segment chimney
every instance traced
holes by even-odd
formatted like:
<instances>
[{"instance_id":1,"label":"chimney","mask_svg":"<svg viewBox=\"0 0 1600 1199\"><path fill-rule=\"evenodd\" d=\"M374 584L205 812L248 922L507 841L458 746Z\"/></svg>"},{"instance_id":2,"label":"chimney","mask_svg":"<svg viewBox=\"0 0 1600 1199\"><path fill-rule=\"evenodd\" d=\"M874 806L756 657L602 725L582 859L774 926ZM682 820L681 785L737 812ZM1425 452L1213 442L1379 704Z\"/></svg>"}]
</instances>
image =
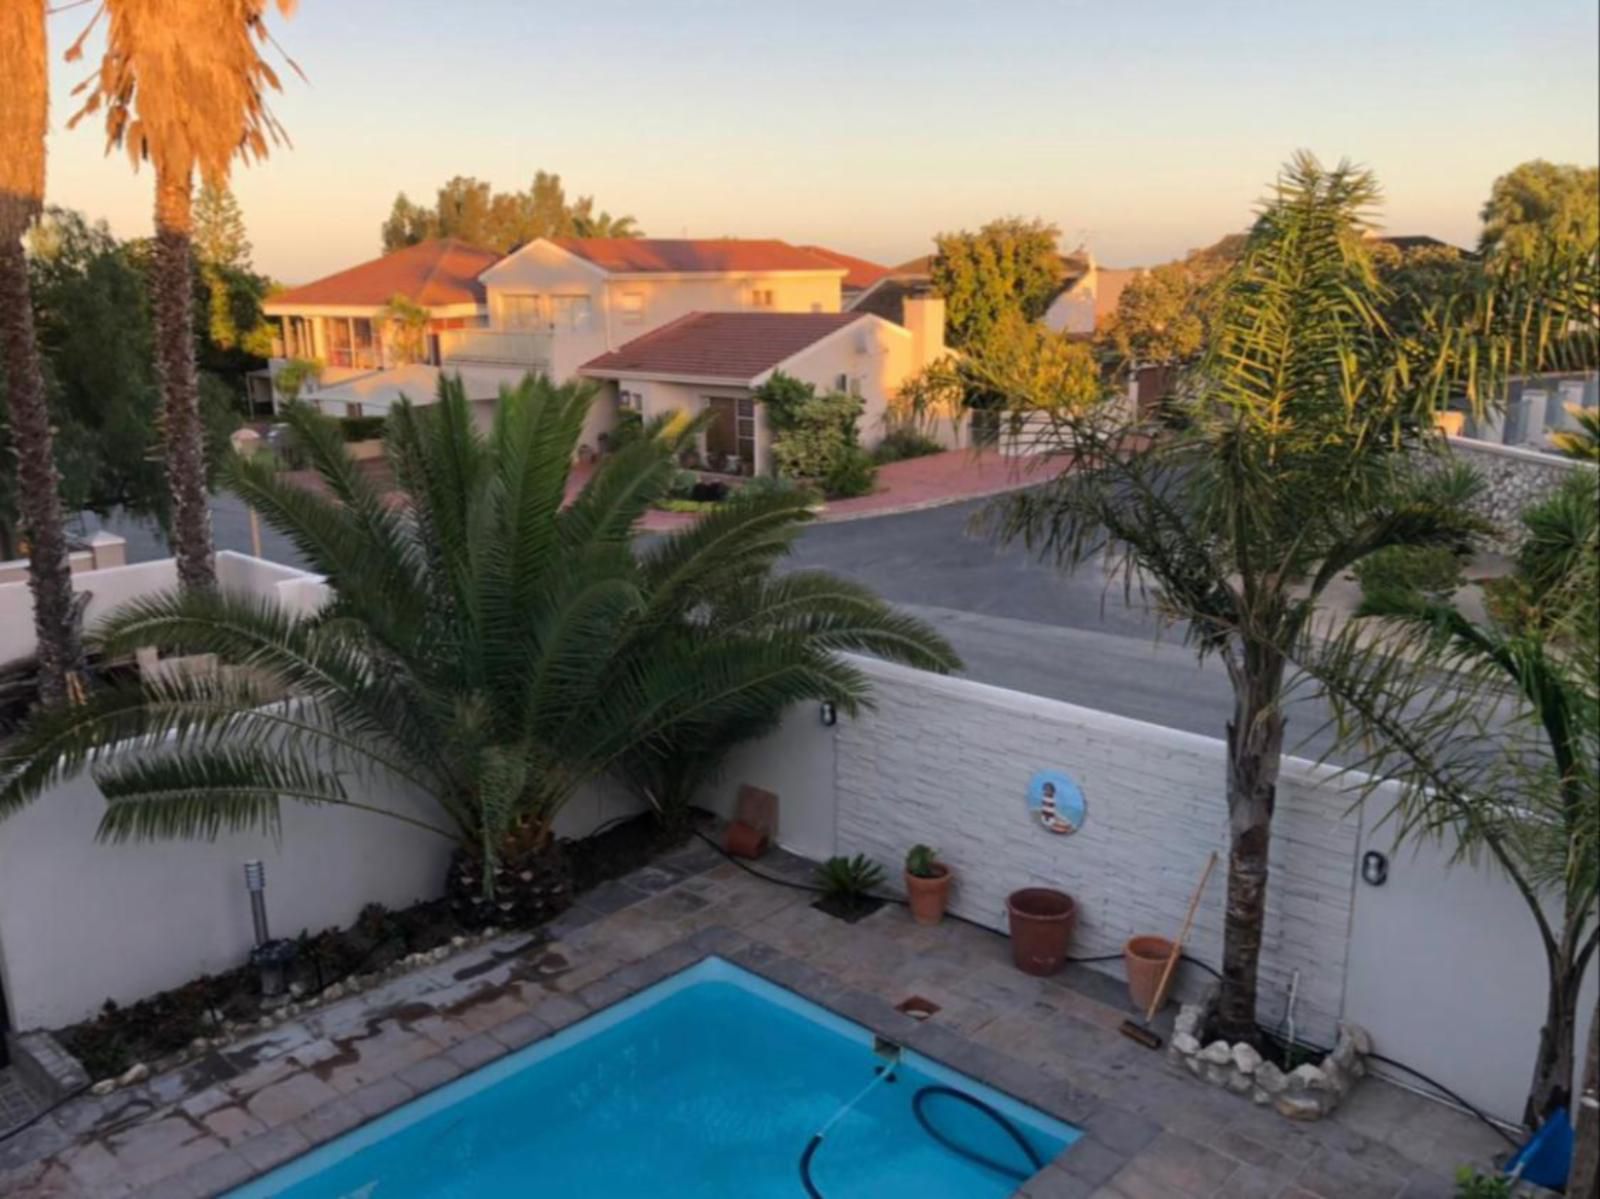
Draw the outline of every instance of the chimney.
<instances>
[{"instance_id":1,"label":"chimney","mask_svg":"<svg viewBox=\"0 0 1600 1199\"><path fill-rule=\"evenodd\" d=\"M912 364L914 370L918 370L945 353L945 302L942 296L927 294L916 296L906 296L902 302L902 324L911 333L913 343Z\"/></svg>"}]
</instances>

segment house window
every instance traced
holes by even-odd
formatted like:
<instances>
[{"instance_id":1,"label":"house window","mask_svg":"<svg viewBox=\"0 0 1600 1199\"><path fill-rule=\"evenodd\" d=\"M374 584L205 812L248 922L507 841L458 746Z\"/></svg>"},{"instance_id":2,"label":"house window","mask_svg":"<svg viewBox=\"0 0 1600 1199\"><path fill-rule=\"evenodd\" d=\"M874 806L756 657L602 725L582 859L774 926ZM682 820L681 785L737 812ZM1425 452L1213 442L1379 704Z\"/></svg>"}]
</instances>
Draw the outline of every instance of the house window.
<instances>
[{"instance_id":1,"label":"house window","mask_svg":"<svg viewBox=\"0 0 1600 1199\"><path fill-rule=\"evenodd\" d=\"M325 320L324 330L327 343L327 361L330 366L347 368L353 365L353 357L350 324L347 319L330 318Z\"/></svg>"},{"instance_id":2,"label":"house window","mask_svg":"<svg viewBox=\"0 0 1600 1199\"><path fill-rule=\"evenodd\" d=\"M863 377L859 375L849 377L848 393L852 396L859 398L863 393Z\"/></svg>"},{"instance_id":3,"label":"house window","mask_svg":"<svg viewBox=\"0 0 1600 1199\"><path fill-rule=\"evenodd\" d=\"M504 325L507 329L535 329L542 323L543 313L543 296L535 294L506 294L501 297L501 314Z\"/></svg>"},{"instance_id":4,"label":"house window","mask_svg":"<svg viewBox=\"0 0 1600 1199\"><path fill-rule=\"evenodd\" d=\"M750 307L771 309L774 305L774 292L770 289L752 289L750 293Z\"/></svg>"},{"instance_id":5,"label":"house window","mask_svg":"<svg viewBox=\"0 0 1600 1199\"><path fill-rule=\"evenodd\" d=\"M555 295L551 297L551 323L555 329L580 330L587 327L590 314L590 297L584 293L579 295Z\"/></svg>"},{"instance_id":6,"label":"house window","mask_svg":"<svg viewBox=\"0 0 1600 1199\"><path fill-rule=\"evenodd\" d=\"M643 323L645 311L645 304L643 292L622 292L619 309L621 322L628 325L637 325Z\"/></svg>"},{"instance_id":7,"label":"house window","mask_svg":"<svg viewBox=\"0 0 1600 1199\"><path fill-rule=\"evenodd\" d=\"M642 394L622 388L619 392L619 405L623 410L642 411Z\"/></svg>"},{"instance_id":8,"label":"house window","mask_svg":"<svg viewBox=\"0 0 1600 1199\"><path fill-rule=\"evenodd\" d=\"M839 393L848 393L850 386L850 377L843 373L836 375L833 388L834 392Z\"/></svg>"},{"instance_id":9,"label":"house window","mask_svg":"<svg viewBox=\"0 0 1600 1199\"><path fill-rule=\"evenodd\" d=\"M353 365L360 368L375 369L380 365L377 342L374 333L373 322L366 318L352 318L351 323L351 334Z\"/></svg>"}]
</instances>

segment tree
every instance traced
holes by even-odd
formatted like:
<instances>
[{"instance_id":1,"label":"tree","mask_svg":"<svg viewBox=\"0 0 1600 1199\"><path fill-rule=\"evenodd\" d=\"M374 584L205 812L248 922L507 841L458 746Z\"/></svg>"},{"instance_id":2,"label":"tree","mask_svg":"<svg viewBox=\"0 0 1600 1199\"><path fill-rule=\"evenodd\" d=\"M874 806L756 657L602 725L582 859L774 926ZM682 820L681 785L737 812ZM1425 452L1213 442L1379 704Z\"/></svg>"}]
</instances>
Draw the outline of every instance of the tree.
<instances>
[{"instance_id":1,"label":"tree","mask_svg":"<svg viewBox=\"0 0 1600 1199\"><path fill-rule=\"evenodd\" d=\"M191 589L139 601L116 613L100 631L108 653L151 643L249 669L100 689L60 719L37 719L15 737L0 768L0 815L14 810L57 779L89 767L108 800L101 831L109 839L211 836L228 829L275 829L283 801L359 806L346 780L364 776L413 787L433 803L418 817L378 805L384 815L421 824L460 844L460 871L516 914L538 916L551 875L552 822L577 789L644 746L701 745L799 702L829 700L848 713L870 702L866 677L840 653L858 650L941 671L956 664L948 645L922 622L897 614L861 588L814 573L774 572L810 515L804 494L740 495L694 525L639 549L633 526L670 486L694 422L670 434L659 427L605 460L569 505L565 488L595 390L530 378L502 394L489 436L478 433L460 379L445 377L434 407L395 406L385 424L386 447L403 503L395 504L354 464L334 423L298 407L286 416L326 487L326 496L282 480L267 463L237 459L228 468L232 488L328 578L334 598L323 614L298 617L265 600ZM262 702L286 691L299 701L291 707Z\"/></svg>"},{"instance_id":2,"label":"tree","mask_svg":"<svg viewBox=\"0 0 1600 1199\"><path fill-rule=\"evenodd\" d=\"M438 236L437 219L434 210L412 203L402 191L396 196L390 215L381 227L381 239L383 251L388 253Z\"/></svg>"},{"instance_id":3,"label":"tree","mask_svg":"<svg viewBox=\"0 0 1600 1199\"><path fill-rule=\"evenodd\" d=\"M526 191L497 192L487 183L470 177L456 176L439 189L433 209L415 205L402 193L398 195L381 232L385 253L433 237L454 237L503 254L540 237L577 236L641 237L634 218L595 211L593 196L581 196L569 204L559 174L539 170Z\"/></svg>"},{"instance_id":4,"label":"tree","mask_svg":"<svg viewBox=\"0 0 1600 1199\"><path fill-rule=\"evenodd\" d=\"M1481 213L1483 224L1478 249L1489 257L1504 254L1528 258L1543 244L1576 244L1587 247L1600 238L1600 168L1553 164L1540 159L1523 163L1496 179Z\"/></svg>"},{"instance_id":5,"label":"tree","mask_svg":"<svg viewBox=\"0 0 1600 1199\"><path fill-rule=\"evenodd\" d=\"M203 266L247 270L251 267L252 250L240 208L230 188L207 181L201 184L194 210L194 248L197 259Z\"/></svg>"},{"instance_id":6,"label":"tree","mask_svg":"<svg viewBox=\"0 0 1600 1199\"><path fill-rule=\"evenodd\" d=\"M1215 315L1217 282L1238 257L1244 243L1241 235L1228 235L1210 247L1193 251L1180 261L1160 265L1132 279L1120 294L1116 311L1095 340L1122 362L1169 364L1190 362L1207 344L1211 322Z\"/></svg>"},{"instance_id":7,"label":"tree","mask_svg":"<svg viewBox=\"0 0 1600 1199\"><path fill-rule=\"evenodd\" d=\"M1547 973L1546 1011L1523 1118L1533 1128L1572 1095L1579 991L1600 939L1600 731L1600 626L1595 565L1600 559L1600 476L1586 470L1570 478L1563 491L1524 515L1530 539L1513 576L1501 583L1487 619L1474 620L1452 605L1417 595L1391 595L1370 607L1384 628L1381 639L1356 626L1310 650L1303 663L1333 706L1338 736L1333 752L1358 752L1363 800L1389 782L1400 790L1391 812L1397 837L1432 837L1453 841L1457 860L1488 857L1524 898L1544 954ZM1507 691L1516 698L1509 722L1503 716ZM1546 901L1560 914L1548 917Z\"/></svg>"},{"instance_id":8,"label":"tree","mask_svg":"<svg viewBox=\"0 0 1600 1199\"><path fill-rule=\"evenodd\" d=\"M378 315L383 327L383 343L396 364L423 362L426 356L426 341L430 317L429 309L415 303L402 293L396 293Z\"/></svg>"},{"instance_id":9,"label":"tree","mask_svg":"<svg viewBox=\"0 0 1600 1199\"><path fill-rule=\"evenodd\" d=\"M23 237L43 208L48 97L45 9L42 0L20 0L0 6L0 76L7 80L0 92L0 369L7 412L8 435L18 463L15 500L28 535L28 577L34 608L40 700L47 705L61 704L68 696L68 676L81 660L77 612L72 583L50 417L33 320L33 304Z\"/></svg>"},{"instance_id":10,"label":"tree","mask_svg":"<svg viewBox=\"0 0 1600 1199\"><path fill-rule=\"evenodd\" d=\"M1038 219L1002 218L990 222L977 231L938 235L931 272L934 288L946 300L946 316L951 344L958 347L978 347L1006 314L1017 313L1030 322L1042 317L1064 282L1065 270L1058 247L1059 229Z\"/></svg>"},{"instance_id":11,"label":"tree","mask_svg":"<svg viewBox=\"0 0 1600 1199\"><path fill-rule=\"evenodd\" d=\"M1209 343L1180 388L1181 427L1158 435L1108 405L1085 406L1080 396L1042 393L997 374L992 385L1037 415L1041 447L1067 457L1073 467L1040 488L1006 497L988 511L991 530L1071 569L1100 561L1129 588L1147 591L1202 655L1222 660L1235 697L1227 728L1226 790L1230 846L1218 1036L1253 1041L1272 820L1285 726L1282 703L1290 653L1307 630L1324 588L1366 556L1388 545L1454 544L1476 524L1456 504L1443 501L1408 449L1419 446L1430 412L1455 379L1455 341L1442 348L1391 335L1380 314L1387 297L1361 244L1366 212L1378 195L1372 176L1344 165L1328 170L1303 153L1286 166L1224 282Z\"/></svg>"},{"instance_id":12,"label":"tree","mask_svg":"<svg viewBox=\"0 0 1600 1199\"><path fill-rule=\"evenodd\" d=\"M264 91L279 88L278 78L260 54L257 42L266 40L264 0L107 0L67 55L70 60L81 57L83 43L102 11L108 18L106 55L86 84L87 98L70 125L104 107L108 147L125 147L135 167L148 160L155 170L155 247L152 287L157 373L162 392L167 479L172 495L172 541L180 579L187 587L208 588L215 584L205 466L205 445L193 330L193 193L196 170L212 186L224 187L233 156L262 160L282 132L265 103ZM276 0L285 16L293 9L293 0Z\"/></svg>"}]
</instances>

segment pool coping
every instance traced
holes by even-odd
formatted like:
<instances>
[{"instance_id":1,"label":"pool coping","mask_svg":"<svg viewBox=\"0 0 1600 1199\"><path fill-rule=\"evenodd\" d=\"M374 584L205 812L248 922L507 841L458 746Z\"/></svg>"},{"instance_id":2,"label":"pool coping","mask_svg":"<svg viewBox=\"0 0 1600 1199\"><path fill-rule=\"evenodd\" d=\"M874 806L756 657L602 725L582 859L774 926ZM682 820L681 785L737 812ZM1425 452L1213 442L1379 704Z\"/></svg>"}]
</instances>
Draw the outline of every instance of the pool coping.
<instances>
[{"instance_id":1,"label":"pool coping","mask_svg":"<svg viewBox=\"0 0 1600 1199\"><path fill-rule=\"evenodd\" d=\"M387 1075L330 1101L285 1124L238 1140L227 1151L196 1163L136 1192L140 1199L218 1195L240 1187L463 1076L568 1027L711 957L718 957L823 1008L1074 1127L1081 1135L1014 1194L1040 1199L1086 1195L1121 1169L1144 1142L1118 1144L1115 1131L1149 1122L946 1027L914 1019L877 996L858 989L749 935L724 926L712 926L685 936L566 995L556 994L485 1032L410 1064L402 1081Z\"/></svg>"}]
</instances>

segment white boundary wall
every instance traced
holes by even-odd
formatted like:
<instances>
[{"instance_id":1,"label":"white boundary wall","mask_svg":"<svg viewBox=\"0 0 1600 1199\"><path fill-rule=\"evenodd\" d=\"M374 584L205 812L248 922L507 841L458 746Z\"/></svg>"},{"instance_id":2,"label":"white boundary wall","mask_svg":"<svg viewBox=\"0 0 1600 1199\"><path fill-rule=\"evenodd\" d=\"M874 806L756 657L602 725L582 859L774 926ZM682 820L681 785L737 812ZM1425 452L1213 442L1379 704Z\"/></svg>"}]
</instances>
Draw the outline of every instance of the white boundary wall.
<instances>
[{"instance_id":1,"label":"white boundary wall","mask_svg":"<svg viewBox=\"0 0 1600 1199\"><path fill-rule=\"evenodd\" d=\"M955 872L953 911L1003 931L1005 895L1028 885L1054 886L1073 894L1079 911L1074 957L1117 953L1131 934L1175 935L1209 849L1219 851L1219 865L1202 900L1189 952L1213 965L1220 962L1227 845L1223 742L1026 694L863 659L857 662L873 681L876 707L860 719L825 729L813 704L794 711L775 735L736 754L705 802L725 813L740 782L763 786L780 794L780 844L812 858L863 853L884 865L897 887L904 854L917 841L934 845ZM1545 997L1543 963L1532 919L1506 879L1482 866L1450 865L1447 846L1395 846L1381 795L1356 812L1349 783L1308 762L1288 758L1283 767L1274 826L1262 965L1261 1018L1273 1024L1284 1015L1289 981L1299 971L1297 1018L1300 1035L1327 1044L1341 1018L1369 1029L1378 1051L1422 1070L1498 1116L1516 1119L1529 1081ZM1084 827L1065 838L1043 831L1027 814L1024 795L1034 771L1063 769L1081 785L1089 807ZM1368 848L1389 856L1389 880L1381 887L1359 881L1359 861ZM1185 965L1179 989L1192 992L1206 976ZM1596 986L1592 974L1581 1010L1594 1010ZM1096 967L1120 978L1119 962Z\"/></svg>"}]
</instances>

